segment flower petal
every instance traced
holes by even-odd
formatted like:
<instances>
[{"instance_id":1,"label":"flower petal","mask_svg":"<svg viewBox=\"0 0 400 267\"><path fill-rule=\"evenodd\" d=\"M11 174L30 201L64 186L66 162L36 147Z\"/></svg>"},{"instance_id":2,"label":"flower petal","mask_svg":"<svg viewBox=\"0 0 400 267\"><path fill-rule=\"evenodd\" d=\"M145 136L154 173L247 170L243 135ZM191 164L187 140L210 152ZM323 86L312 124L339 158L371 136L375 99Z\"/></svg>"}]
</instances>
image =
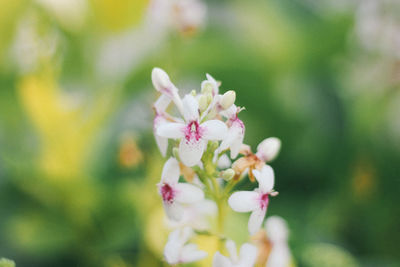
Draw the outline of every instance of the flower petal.
<instances>
[{"instance_id":1,"label":"flower petal","mask_svg":"<svg viewBox=\"0 0 400 267\"><path fill-rule=\"evenodd\" d=\"M155 136L156 143L163 157L167 156L166 155L167 150L168 146L168 140L167 138L156 135Z\"/></svg>"},{"instance_id":2,"label":"flower petal","mask_svg":"<svg viewBox=\"0 0 400 267\"><path fill-rule=\"evenodd\" d=\"M268 165L264 165L261 171L255 170L253 170L253 174L257 180L259 184L259 187L263 193L265 193L269 192L273 189L274 185L274 172L272 168Z\"/></svg>"},{"instance_id":3,"label":"flower petal","mask_svg":"<svg viewBox=\"0 0 400 267\"><path fill-rule=\"evenodd\" d=\"M186 122L189 122L198 120L199 116L198 103L196 99L191 94L187 94L183 99L182 101L183 103L183 114L182 114L185 119Z\"/></svg>"},{"instance_id":4,"label":"flower petal","mask_svg":"<svg viewBox=\"0 0 400 267\"><path fill-rule=\"evenodd\" d=\"M249 212L254 210L258 208L258 204L259 204L257 200L260 194L254 191L240 191L232 194L228 200L229 205L234 211L239 212Z\"/></svg>"},{"instance_id":5,"label":"flower petal","mask_svg":"<svg viewBox=\"0 0 400 267\"><path fill-rule=\"evenodd\" d=\"M232 267L232 263L231 263L230 259L225 256L223 256L218 250L214 255L212 265L212 267Z\"/></svg>"},{"instance_id":6,"label":"flower petal","mask_svg":"<svg viewBox=\"0 0 400 267\"><path fill-rule=\"evenodd\" d=\"M182 247L182 245L176 237L179 235L179 230L176 230L170 234L167 244L165 245L164 252L164 257L168 264L172 265L177 264L178 264L180 259L179 258Z\"/></svg>"},{"instance_id":7,"label":"flower petal","mask_svg":"<svg viewBox=\"0 0 400 267\"><path fill-rule=\"evenodd\" d=\"M163 201L163 206L165 211L168 218L175 221L180 221L182 218L184 209L183 206L175 201L171 203L172 202L167 202Z\"/></svg>"},{"instance_id":8,"label":"flower petal","mask_svg":"<svg viewBox=\"0 0 400 267\"><path fill-rule=\"evenodd\" d=\"M178 138L182 138L184 135L185 124L181 123L163 123L157 127L157 129L156 134L163 137L176 139Z\"/></svg>"},{"instance_id":9,"label":"flower petal","mask_svg":"<svg viewBox=\"0 0 400 267\"><path fill-rule=\"evenodd\" d=\"M243 266L252 266L255 264L257 257L257 247L248 243L246 243L241 246L239 254L240 262Z\"/></svg>"},{"instance_id":10,"label":"flower petal","mask_svg":"<svg viewBox=\"0 0 400 267\"><path fill-rule=\"evenodd\" d=\"M166 183L170 184L168 185L173 185L177 183L179 179L180 174L180 170L178 161L174 158L172 157L168 159L164 165L162 172L161 178L161 182Z\"/></svg>"},{"instance_id":11,"label":"flower petal","mask_svg":"<svg viewBox=\"0 0 400 267\"><path fill-rule=\"evenodd\" d=\"M232 127L228 129L227 134L224 139L223 139L219 148L219 152L221 152L229 148L234 141L238 138L239 131L238 131Z\"/></svg>"},{"instance_id":12,"label":"flower petal","mask_svg":"<svg viewBox=\"0 0 400 267\"><path fill-rule=\"evenodd\" d=\"M268 237L273 243L286 243L288 238L289 232L288 227L286 221L282 218L278 216L271 216L266 220L265 227Z\"/></svg>"},{"instance_id":13,"label":"flower petal","mask_svg":"<svg viewBox=\"0 0 400 267\"><path fill-rule=\"evenodd\" d=\"M266 208L264 209L262 209L258 208L251 213L248 223L248 228L250 235L254 235L260 229L267 210Z\"/></svg>"},{"instance_id":14,"label":"flower petal","mask_svg":"<svg viewBox=\"0 0 400 267\"><path fill-rule=\"evenodd\" d=\"M204 151L205 146L205 142L201 139L197 141L196 140L190 141L185 140L187 139L182 138L182 139L179 146L179 153L180 159L182 163L189 167L191 167L199 163Z\"/></svg>"},{"instance_id":15,"label":"flower petal","mask_svg":"<svg viewBox=\"0 0 400 267\"><path fill-rule=\"evenodd\" d=\"M284 244L280 244L277 246L273 246L267 261L266 267L285 267L290 266L291 260L291 255L290 250L287 244L285 242Z\"/></svg>"},{"instance_id":16,"label":"flower petal","mask_svg":"<svg viewBox=\"0 0 400 267\"><path fill-rule=\"evenodd\" d=\"M177 183L174 188L176 192L175 200L181 203L189 204L194 203L200 201L204 198L204 192L199 188L193 185L186 183Z\"/></svg>"},{"instance_id":17,"label":"flower petal","mask_svg":"<svg viewBox=\"0 0 400 267\"><path fill-rule=\"evenodd\" d=\"M234 121L232 125L229 129L226 137L225 137L221 143L219 150L222 151L230 147L230 155L232 159L236 158L242 146L244 137L244 124L238 119Z\"/></svg>"},{"instance_id":18,"label":"flower petal","mask_svg":"<svg viewBox=\"0 0 400 267\"><path fill-rule=\"evenodd\" d=\"M171 98L163 94L162 94L153 105L155 109L157 114L165 112L166 109L169 105L171 101Z\"/></svg>"},{"instance_id":19,"label":"flower petal","mask_svg":"<svg viewBox=\"0 0 400 267\"><path fill-rule=\"evenodd\" d=\"M197 245L193 244L188 244L184 246L181 252L181 257L180 259L182 263L187 263L197 261L207 257L207 252L203 251L197 249Z\"/></svg>"},{"instance_id":20,"label":"flower petal","mask_svg":"<svg viewBox=\"0 0 400 267\"><path fill-rule=\"evenodd\" d=\"M226 169L230 167L231 167L232 163L228 156L225 154L223 154L218 160L217 164L218 168L222 169Z\"/></svg>"},{"instance_id":21,"label":"flower petal","mask_svg":"<svg viewBox=\"0 0 400 267\"><path fill-rule=\"evenodd\" d=\"M227 249L230 256L231 261L236 262L239 260L237 253L237 250L236 245L234 241L229 239L229 240L226 241L225 245Z\"/></svg>"},{"instance_id":22,"label":"flower petal","mask_svg":"<svg viewBox=\"0 0 400 267\"><path fill-rule=\"evenodd\" d=\"M210 120L201 124L200 126L203 132L202 138L209 140L221 140L225 138L228 132L228 129L225 123L221 121L217 120Z\"/></svg>"},{"instance_id":23,"label":"flower petal","mask_svg":"<svg viewBox=\"0 0 400 267\"><path fill-rule=\"evenodd\" d=\"M264 140L258 145L256 154L259 158L265 162L269 162L276 158L280 150L281 144L281 140L275 137L271 137Z\"/></svg>"}]
</instances>

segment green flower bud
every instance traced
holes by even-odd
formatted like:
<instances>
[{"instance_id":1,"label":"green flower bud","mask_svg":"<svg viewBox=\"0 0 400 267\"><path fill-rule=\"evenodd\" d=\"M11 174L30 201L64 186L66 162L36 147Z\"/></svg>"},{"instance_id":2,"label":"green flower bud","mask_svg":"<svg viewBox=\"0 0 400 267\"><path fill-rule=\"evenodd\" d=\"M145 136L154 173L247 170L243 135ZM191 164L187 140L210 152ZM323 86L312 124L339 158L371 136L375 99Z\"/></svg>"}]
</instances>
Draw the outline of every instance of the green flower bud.
<instances>
[{"instance_id":1,"label":"green flower bud","mask_svg":"<svg viewBox=\"0 0 400 267\"><path fill-rule=\"evenodd\" d=\"M201 112L205 111L207 109L208 105L209 104L207 100L207 96L205 95L201 95L199 98L198 103L199 101L199 108Z\"/></svg>"},{"instance_id":2,"label":"green flower bud","mask_svg":"<svg viewBox=\"0 0 400 267\"><path fill-rule=\"evenodd\" d=\"M209 82L205 82L202 87L201 89L201 93L204 94L212 94L213 90L213 85Z\"/></svg>"},{"instance_id":3,"label":"green flower bud","mask_svg":"<svg viewBox=\"0 0 400 267\"><path fill-rule=\"evenodd\" d=\"M234 176L235 175L235 171L234 170L230 168L231 169L228 169L224 171L221 172L221 174L222 178L226 181L230 181Z\"/></svg>"}]
</instances>

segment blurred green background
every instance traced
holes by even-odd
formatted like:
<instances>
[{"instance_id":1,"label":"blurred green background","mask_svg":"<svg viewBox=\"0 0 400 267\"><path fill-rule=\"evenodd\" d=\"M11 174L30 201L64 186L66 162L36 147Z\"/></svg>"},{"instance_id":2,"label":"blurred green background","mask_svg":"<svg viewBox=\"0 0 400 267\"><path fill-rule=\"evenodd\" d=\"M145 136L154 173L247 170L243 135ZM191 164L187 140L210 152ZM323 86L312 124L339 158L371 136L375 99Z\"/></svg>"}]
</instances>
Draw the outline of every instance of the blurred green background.
<instances>
[{"instance_id":1,"label":"blurred green background","mask_svg":"<svg viewBox=\"0 0 400 267\"><path fill-rule=\"evenodd\" d=\"M290 245L297 266L400 266L400 11L400 3L394 0L342 1L287 0L219 1L199 2L207 8L205 16L193 5L189 18L198 16L199 20L182 23L176 10L165 7L165 1L117 0L0 0L0 256L15 260L17 266L111 266L163 266L161 253L166 239L161 206L156 187L164 161L156 147L152 133L152 103L157 96L150 79L151 69L156 66L163 68L182 92L198 89L207 72L222 82L222 91L231 89L237 92L237 105L247 107L240 115L246 126L245 142L254 147L267 136L278 136L283 144L280 155L272 164L276 173L276 188L281 194L271 202L268 215L279 215L287 220L291 232ZM248 215L242 214L244 225Z\"/></svg>"}]
</instances>

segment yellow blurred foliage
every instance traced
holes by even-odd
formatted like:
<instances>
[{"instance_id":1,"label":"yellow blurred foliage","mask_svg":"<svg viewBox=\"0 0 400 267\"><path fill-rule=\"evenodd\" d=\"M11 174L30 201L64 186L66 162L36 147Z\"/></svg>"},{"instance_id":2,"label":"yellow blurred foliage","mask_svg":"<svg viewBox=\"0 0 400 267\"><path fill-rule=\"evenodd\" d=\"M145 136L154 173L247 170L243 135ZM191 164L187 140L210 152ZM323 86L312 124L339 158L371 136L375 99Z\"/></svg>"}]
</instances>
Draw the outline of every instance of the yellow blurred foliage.
<instances>
[{"instance_id":1,"label":"yellow blurred foliage","mask_svg":"<svg viewBox=\"0 0 400 267\"><path fill-rule=\"evenodd\" d=\"M43 73L30 75L23 77L18 86L21 101L38 132L41 144L41 152L40 163L44 171L51 177L56 177L60 178L65 177L70 179L81 174L84 169L89 150L96 133L99 129L103 120L108 113L111 101L108 95L101 95L95 99L90 111L89 115L87 115L87 110L81 106L77 107L71 107L66 104L66 96L62 94L52 71L44 71Z\"/></svg>"},{"instance_id":2,"label":"yellow blurred foliage","mask_svg":"<svg viewBox=\"0 0 400 267\"><path fill-rule=\"evenodd\" d=\"M146 9L148 5L149 0L91 0L91 4L93 8L95 14L96 20L103 27L107 30L113 31L115 32L123 30L140 22Z\"/></svg>"}]
</instances>

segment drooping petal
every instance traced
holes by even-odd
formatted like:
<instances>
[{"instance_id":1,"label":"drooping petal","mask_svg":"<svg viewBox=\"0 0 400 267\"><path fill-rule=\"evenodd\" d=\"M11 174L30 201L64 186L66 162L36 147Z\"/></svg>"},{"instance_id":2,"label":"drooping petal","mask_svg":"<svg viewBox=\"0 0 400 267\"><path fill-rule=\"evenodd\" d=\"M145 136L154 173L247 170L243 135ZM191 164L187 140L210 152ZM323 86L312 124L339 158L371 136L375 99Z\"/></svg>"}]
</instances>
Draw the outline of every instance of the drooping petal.
<instances>
[{"instance_id":1,"label":"drooping petal","mask_svg":"<svg viewBox=\"0 0 400 267\"><path fill-rule=\"evenodd\" d=\"M229 148L234 141L238 138L239 131L236 130L231 127L232 128L229 128L226 136L221 143L220 148L219 146L219 151L221 152Z\"/></svg>"},{"instance_id":2,"label":"drooping petal","mask_svg":"<svg viewBox=\"0 0 400 267\"><path fill-rule=\"evenodd\" d=\"M226 241L225 245L227 249L229 254L232 261L233 262L237 263L239 259L238 257L236 245L234 241L229 239L229 240Z\"/></svg>"},{"instance_id":3,"label":"drooping petal","mask_svg":"<svg viewBox=\"0 0 400 267\"><path fill-rule=\"evenodd\" d=\"M254 235L256 232L260 230L261 226L267 210L266 208L262 209L260 208L258 208L252 212L249 219L248 224L248 228L250 235Z\"/></svg>"},{"instance_id":4,"label":"drooping petal","mask_svg":"<svg viewBox=\"0 0 400 267\"><path fill-rule=\"evenodd\" d=\"M182 103L183 101L183 114L182 114L185 119L186 122L197 121L199 117L198 103L194 96L190 95L192 94L188 94L183 98Z\"/></svg>"},{"instance_id":5,"label":"drooping petal","mask_svg":"<svg viewBox=\"0 0 400 267\"><path fill-rule=\"evenodd\" d=\"M177 183L179 179L180 174L180 170L178 161L174 158L172 157L168 159L164 165L161 177L161 182L166 183L170 184L168 185L173 185Z\"/></svg>"},{"instance_id":6,"label":"drooping petal","mask_svg":"<svg viewBox=\"0 0 400 267\"><path fill-rule=\"evenodd\" d=\"M218 250L214 255L212 265L212 267L232 267L232 263L231 263L230 259L225 256L223 256Z\"/></svg>"},{"instance_id":7,"label":"drooping petal","mask_svg":"<svg viewBox=\"0 0 400 267\"><path fill-rule=\"evenodd\" d=\"M230 157L233 159L235 159L238 155L240 151L241 146L243 141L243 137L245 136L242 136L238 138L231 144L231 148Z\"/></svg>"},{"instance_id":8,"label":"drooping petal","mask_svg":"<svg viewBox=\"0 0 400 267\"><path fill-rule=\"evenodd\" d=\"M157 132L156 134L162 137L171 138L175 139L182 138L184 135L185 124L179 123L163 123L157 127Z\"/></svg>"},{"instance_id":9,"label":"drooping petal","mask_svg":"<svg viewBox=\"0 0 400 267\"><path fill-rule=\"evenodd\" d=\"M239 254L240 262L241 266L254 266L255 263L257 258L257 247L248 243L246 243L241 246Z\"/></svg>"},{"instance_id":10,"label":"drooping petal","mask_svg":"<svg viewBox=\"0 0 400 267\"><path fill-rule=\"evenodd\" d=\"M227 126L224 122L217 120L210 120L201 124L200 126L203 132L202 131L202 136L204 139L211 140L221 140L225 138L228 132Z\"/></svg>"},{"instance_id":11,"label":"drooping petal","mask_svg":"<svg viewBox=\"0 0 400 267\"><path fill-rule=\"evenodd\" d=\"M260 187L261 192L266 193L270 192L273 188L274 184L274 172L272 168L268 165L264 165L261 171L255 170L253 170L253 174L257 180L259 184L259 189Z\"/></svg>"},{"instance_id":12,"label":"drooping petal","mask_svg":"<svg viewBox=\"0 0 400 267\"><path fill-rule=\"evenodd\" d=\"M163 201L163 206L165 211L168 218L175 221L180 221L182 218L184 210L183 206L179 203L175 201L173 202L167 202Z\"/></svg>"},{"instance_id":13,"label":"drooping petal","mask_svg":"<svg viewBox=\"0 0 400 267\"><path fill-rule=\"evenodd\" d=\"M228 200L229 205L234 211L239 212L249 212L254 210L258 208L258 204L259 193L258 193L254 191L240 191L232 194Z\"/></svg>"},{"instance_id":14,"label":"drooping petal","mask_svg":"<svg viewBox=\"0 0 400 267\"><path fill-rule=\"evenodd\" d=\"M157 114L165 112L166 108L167 108L171 101L171 98L163 94L160 95L160 96L154 104L155 105L153 105Z\"/></svg>"},{"instance_id":15,"label":"drooping petal","mask_svg":"<svg viewBox=\"0 0 400 267\"><path fill-rule=\"evenodd\" d=\"M156 143L160 151L162 156L165 157L166 155L167 150L168 146L168 138L163 137L156 135L155 136Z\"/></svg>"},{"instance_id":16,"label":"drooping petal","mask_svg":"<svg viewBox=\"0 0 400 267\"><path fill-rule=\"evenodd\" d=\"M179 153L180 159L182 163L189 167L191 167L199 163L202 156L204 152L205 144L204 140L201 140L203 139L187 141L186 139L182 138L182 139L179 146Z\"/></svg>"},{"instance_id":17,"label":"drooping petal","mask_svg":"<svg viewBox=\"0 0 400 267\"><path fill-rule=\"evenodd\" d=\"M193 185L186 183L177 183L175 187L176 193L175 200L181 203L189 204L194 203L200 201L204 198L204 192L199 188Z\"/></svg>"},{"instance_id":18,"label":"drooping petal","mask_svg":"<svg viewBox=\"0 0 400 267\"><path fill-rule=\"evenodd\" d=\"M186 263L193 262L200 260L208 256L207 252L199 250L198 251L197 245L193 244L188 244L184 246L181 252L181 257L180 259L182 263Z\"/></svg>"},{"instance_id":19,"label":"drooping petal","mask_svg":"<svg viewBox=\"0 0 400 267\"><path fill-rule=\"evenodd\" d=\"M222 141L220 146L219 151L222 151L230 147L230 155L232 159L236 158L242 146L244 137L244 124L238 119L236 119L232 124L232 125L229 129L226 137Z\"/></svg>"},{"instance_id":20,"label":"drooping petal","mask_svg":"<svg viewBox=\"0 0 400 267\"><path fill-rule=\"evenodd\" d=\"M269 162L276 158L280 150L281 144L281 140L275 137L271 137L264 140L258 145L256 154L259 158L265 162Z\"/></svg>"}]
</instances>

